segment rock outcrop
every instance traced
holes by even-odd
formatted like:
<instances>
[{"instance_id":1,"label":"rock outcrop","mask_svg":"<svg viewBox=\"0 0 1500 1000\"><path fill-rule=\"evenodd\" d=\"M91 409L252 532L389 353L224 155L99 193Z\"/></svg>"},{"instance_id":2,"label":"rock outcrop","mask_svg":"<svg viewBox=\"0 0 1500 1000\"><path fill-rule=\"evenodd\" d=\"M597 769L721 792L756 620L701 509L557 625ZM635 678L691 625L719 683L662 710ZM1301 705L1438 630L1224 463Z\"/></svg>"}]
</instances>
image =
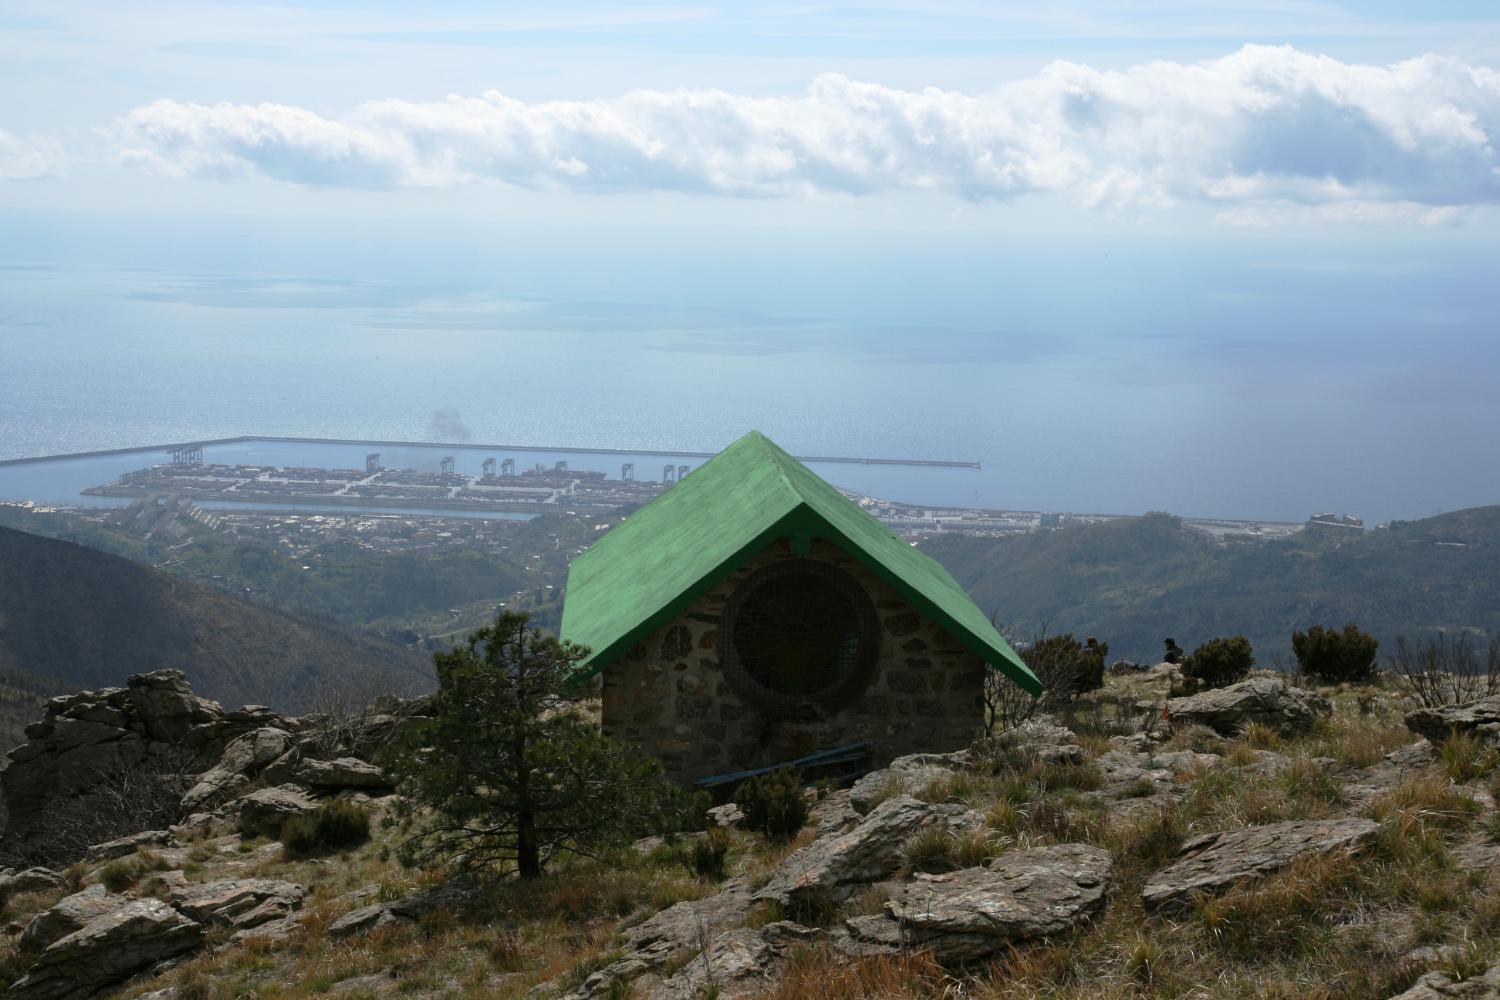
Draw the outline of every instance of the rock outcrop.
<instances>
[{"instance_id":1,"label":"rock outcrop","mask_svg":"<svg viewBox=\"0 0 1500 1000\"><path fill-rule=\"evenodd\" d=\"M58 940L79 930L95 918L119 908L126 902L125 898L108 892L104 886L96 884L62 899L49 908L35 915L27 924L20 935L19 944L24 951L39 952Z\"/></svg>"},{"instance_id":2,"label":"rock outcrop","mask_svg":"<svg viewBox=\"0 0 1500 1000\"><path fill-rule=\"evenodd\" d=\"M307 790L295 785L281 785L256 790L237 800L239 807L239 829L246 835L278 836L281 824L287 819L315 811L320 803Z\"/></svg>"},{"instance_id":3,"label":"rock outcrop","mask_svg":"<svg viewBox=\"0 0 1500 1000\"><path fill-rule=\"evenodd\" d=\"M202 942L203 930L199 924L156 898L130 900L97 916L73 932L48 944L25 977L12 986L9 996L18 1000L86 1000L125 977L197 947Z\"/></svg>"},{"instance_id":4,"label":"rock outcrop","mask_svg":"<svg viewBox=\"0 0 1500 1000\"><path fill-rule=\"evenodd\" d=\"M888 876L899 868L901 850L911 837L939 817L940 811L909 796L897 795L882 802L853 829L845 833L819 839L787 856L768 883L753 897L758 901L771 901L795 907L825 907L839 903L861 886Z\"/></svg>"},{"instance_id":5,"label":"rock outcrop","mask_svg":"<svg viewBox=\"0 0 1500 1000\"><path fill-rule=\"evenodd\" d=\"M1279 871L1301 857L1344 851L1356 851L1372 843L1379 831L1379 823L1363 818L1343 818L1327 820L1291 821L1231 830L1194 837L1183 845L1178 860L1150 877L1142 891L1142 900L1149 909L1179 909L1191 906L1196 897L1218 893L1244 881Z\"/></svg>"},{"instance_id":6,"label":"rock outcrop","mask_svg":"<svg viewBox=\"0 0 1500 1000\"><path fill-rule=\"evenodd\" d=\"M233 740L273 718L285 725L287 721L265 709L247 709L226 713L218 703L194 695L181 670L159 670L130 677L125 688L109 688L53 698L46 705L42 719L26 728L27 743L10 751L0 781L7 808L4 845L25 854L27 847L48 841L48 822L65 803L70 808L88 811L92 798L124 772L151 762L164 769L184 769L190 775L212 767Z\"/></svg>"},{"instance_id":7,"label":"rock outcrop","mask_svg":"<svg viewBox=\"0 0 1500 1000\"><path fill-rule=\"evenodd\" d=\"M18 871L7 869L0 872L0 905L15 895L58 888L63 884L61 876L47 868L41 867L34 867Z\"/></svg>"},{"instance_id":8,"label":"rock outcrop","mask_svg":"<svg viewBox=\"0 0 1500 1000\"><path fill-rule=\"evenodd\" d=\"M1331 702L1314 692L1290 686L1275 678L1258 677L1221 688L1170 700L1166 708L1173 723L1194 723L1203 725L1223 735L1235 736L1252 723L1264 725L1285 736L1307 731L1319 720L1328 717L1332 711Z\"/></svg>"},{"instance_id":9,"label":"rock outcrop","mask_svg":"<svg viewBox=\"0 0 1500 1000\"><path fill-rule=\"evenodd\" d=\"M244 931L275 921L283 920L300 908L305 892L301 885L271 878L220 881L185 885L172 892L172 905L182 913L202 924L227 926L237 931Z\"/></svg>"},{"instance_id":10,"label":"rock outcrop","mask_svg":"<svg viewBox=\"0 0 1500 1000\"><path fill-rule=\"evenodd\" d=\"M369 791L388 790L393 784L381 767L353 757L341 757L331 760L303 759L293 771L293 780L298 784L322 791L356 790Z\"/></svg>"},{"instance_id":11,"label":"rock outcrop","mask_svg":"<svg viewBox=\"0 0 1500 1000\"><path fill-rule=\"evenodd\" d=\"M183 812L189 813L211 808L234 796L247 786L256 775L287 752L291 737L285 729L265 725L238 737L229 744L214 766L199 776L198 780L184 795L182 801Z\"/></svg>"},{"instance_id":12,"label":"rock outcrop","mask_svg":"<svg viewBox=\"0 0 1500 1000\"><path fill-rule=\"evenodd\" d=\"M1467 733L1489 741L1500 739L1500 695L1463 704L1419 708L1406 714L1405 723L1408 729L1435 744L1441 744L1452 731Z\"/></svg>"},{"instance_id":13,"label":"rock outcrop","mask_svg":"<svg viewBox=\"0 0 1500 1000\"><path fill-rule=\"evenodd\" d=\"M1410 988L1390 1000L1500 1000L1500 965L1494 965L1478 977L1456 980L1440 972L1429 972L1423 976Z\"/></svg>"},{"instance_id":14,"label":"rock outcrop","mask_svg":"<svg viewBox=\"0 0 1500 1000\"><path fill-rule=\"evenodd\" d=\"M887 914L849 918L845 926L853 943L844 947L858 955L880 949L891 953L926 948L942 963L963 963L988 957L1015 944L1069 931L1102 909L1113 860L1107 850L1089 845L1067 844L1009 852L985 866L939 875L921 876L902 885L886 904Z\"/></svg>"}]
</instances>

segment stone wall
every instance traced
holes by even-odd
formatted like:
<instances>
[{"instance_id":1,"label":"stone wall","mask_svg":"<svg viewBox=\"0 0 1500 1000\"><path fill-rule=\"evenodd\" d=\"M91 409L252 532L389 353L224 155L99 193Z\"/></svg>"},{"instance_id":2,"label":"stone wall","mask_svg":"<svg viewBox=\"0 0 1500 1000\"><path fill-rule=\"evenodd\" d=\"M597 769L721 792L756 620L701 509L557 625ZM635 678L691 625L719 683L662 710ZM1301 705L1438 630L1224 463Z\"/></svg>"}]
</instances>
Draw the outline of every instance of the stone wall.
<instances>
[{"instance_id":1,"label":"stone wall","mask_svg":"<svg viewBox=\"0 0 1500 1000\"><path fill-rule=\"evenodd\" d=\"M769 719L741 699L724 677L718 661L718 622L731 593L746 576L775 561L795 558L787 541L778 541L695 602L681 616L646 639L603 672L603 725L607 733L661 758L670 776L683 781L790 760L816 751L863 741L874 743L877 767L904 753L945 752L966 746L980 733L984 663L839 547L815 540L807 557L829 561L851 575L867 591L882 623L879 662L864 695L838 713L812 723Z\"/></svg>"}]
</instances>

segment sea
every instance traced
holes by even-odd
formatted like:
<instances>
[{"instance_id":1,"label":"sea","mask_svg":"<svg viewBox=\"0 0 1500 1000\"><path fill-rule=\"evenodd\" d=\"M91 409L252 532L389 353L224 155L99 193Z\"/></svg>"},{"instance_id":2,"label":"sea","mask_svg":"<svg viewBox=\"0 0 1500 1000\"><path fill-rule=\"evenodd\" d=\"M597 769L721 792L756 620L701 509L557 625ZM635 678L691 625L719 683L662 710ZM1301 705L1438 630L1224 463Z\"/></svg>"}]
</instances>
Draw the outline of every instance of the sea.
<instances>
[{"instance_id":1,"label":"sea","mask_svg":"<svg viewBox=\"0 0 1500 1000\"><path fill-rule=\"evenodd\" d=\"M1030 249L999 257L966 252L893 274L878 271L874 253L831 268L738 269L733 281L708 261L694 271L650 271L646 292L595 282L587 295L527 277L521 255L508 275L362 274L358 266L272 269L261 252L253 269L176 258L166 263L0 263L0 459L137 448L131 455L0 466L0 500L86 503L77 491L167 458L163 444L247 435L435 442L382 456L385 466L433 469L446 453L468 472L490 456L619 473L632 460L639 479L658 479L668 459L635 451L714 452L756 428L794 454L977 462L981 468L829 464L814 467L837 486L916 505L1117 514L1163 510L1187 516L1297 521L1318 510L1407 518L1500 499L1495 463L1475 460L1500 422L1490 305L1498 296L1483 262L1387 273L1209 259L1186 267L1178 250L1089 264L1087 292L1058 286L1070 256ZM365 447L259 443L208 448L208 461L363 468ZM557 448L620 449L630 454L562 454Z\"/></svg>"}]
</instances>

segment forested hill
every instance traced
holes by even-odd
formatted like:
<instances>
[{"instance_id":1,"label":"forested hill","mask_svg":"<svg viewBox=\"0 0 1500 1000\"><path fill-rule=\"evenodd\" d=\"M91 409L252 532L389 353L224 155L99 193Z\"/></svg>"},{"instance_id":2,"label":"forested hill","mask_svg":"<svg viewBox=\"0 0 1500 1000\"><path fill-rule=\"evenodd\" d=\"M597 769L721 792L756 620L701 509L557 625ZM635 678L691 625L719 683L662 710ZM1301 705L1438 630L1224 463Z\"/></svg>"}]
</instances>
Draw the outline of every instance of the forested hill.
<instances>
[{"instance_id":1,"label":"forested hill","mask_svg":"<svg viewBox=\"0 0 1500 1000\"><path fill-rule=\"evenodd\" d=\"M430 663L421 655L329 623L314 622L246 602L107 553L0 527L0 676L11 670L27 671L70 689L122 685L130 674L165 667L184 668L197 691L230 704L258 703L289 711L308 710L322 693L341 689L356 700L382 693L406 693L431 687Z\"/></svg>"},{"instance_id":2,"label":"forested hill","mask_svg":"<svg viewBox=\"0 0 1500 1000\"><path fill-rule=\"evenodd\" d=\"M1219 634L1248 635L1263 666L1277 653L1290 662L1289 635L1293 628L1354 621L1375 635L1387 652L1397 636L1420 637L1438 629L1472 629L1500 636L1500 505L1464 510L1361 533L1306 531L1282 541L1218 544L1169 515L1155 514L1008 538L936 537L921 547L947 566L987 613L1024 636L1039 630L1094 635L1110 643L1111 655L1153 661L1170 635L1187 648Z\"/></svg>"}]
</instances>

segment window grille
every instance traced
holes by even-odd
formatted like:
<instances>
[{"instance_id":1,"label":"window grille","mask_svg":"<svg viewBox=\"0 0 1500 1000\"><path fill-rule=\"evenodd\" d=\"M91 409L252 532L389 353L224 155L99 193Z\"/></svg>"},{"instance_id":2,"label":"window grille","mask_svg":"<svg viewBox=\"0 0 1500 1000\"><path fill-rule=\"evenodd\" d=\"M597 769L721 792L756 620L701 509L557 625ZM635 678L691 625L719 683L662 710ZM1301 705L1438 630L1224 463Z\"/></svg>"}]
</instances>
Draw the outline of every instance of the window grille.
<instances>
[{"instance_id":1,"label":"window grille","mask_svg":"<svg viewBox=\"0 0 1500 1000\"><path fill-rule=\"evenodd\" d=\"M794 559L768 566L747 577L731 595L720 623L719 654L727 681L742 698L768 716L795 721L810 721L835 713L857 699L867 687L878 663L880 636L878 616L867 593L853 577L833 565L809 559Z\"/></svg>"}]
</instances>

